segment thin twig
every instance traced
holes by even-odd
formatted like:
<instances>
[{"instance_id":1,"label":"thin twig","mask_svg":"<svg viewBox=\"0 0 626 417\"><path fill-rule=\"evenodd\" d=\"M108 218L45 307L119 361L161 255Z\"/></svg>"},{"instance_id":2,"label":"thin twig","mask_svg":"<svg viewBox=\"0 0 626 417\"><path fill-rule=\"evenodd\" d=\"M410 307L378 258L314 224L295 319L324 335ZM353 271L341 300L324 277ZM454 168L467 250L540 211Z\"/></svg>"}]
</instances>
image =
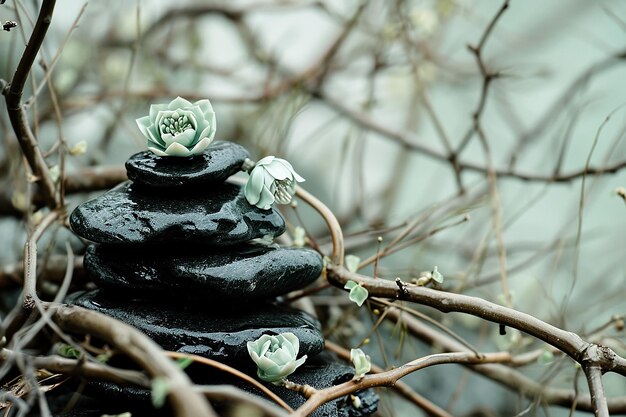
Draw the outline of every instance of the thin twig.
<instances>
[{"instance_id":1,"label":"thin twig","mask_svg":"<svg viewBox=\"0 0 626 417\"><path fill-rule=\"evenodd\" d=\"M35 26L9 86L8 91L5 90L5 96L9 118L23 153L34 175L40 182L43 195L47 205L51 208L56 208L59 203L54 184L50 176L47 165L38 146L37 140L30 129L25 111L21 101L24 87L29 73L41 46L51 21L56 0L43 0Z\"/></svg>"},{"instance_id":2,"label":"thin twig","mask_svg":"<svg viewBox=\"0 0 626 417\"><path fill-rule=\"evenodd\" d=\"M435 354L420 358L394 369L380 373L371 375L367 375L358 382L354 380L321 390L315 390L309 399L291 415L295 417L305 417L309 415L322 404L364 389L381 386L391 386L396 383L399 379L409 374L430 366L455 363L460 364L477 364L481 363L506 362L510 359L510 354L505 352L487 353L477 356L472 353L461 352L453 353Z\"/></svg>"}]
</instances>

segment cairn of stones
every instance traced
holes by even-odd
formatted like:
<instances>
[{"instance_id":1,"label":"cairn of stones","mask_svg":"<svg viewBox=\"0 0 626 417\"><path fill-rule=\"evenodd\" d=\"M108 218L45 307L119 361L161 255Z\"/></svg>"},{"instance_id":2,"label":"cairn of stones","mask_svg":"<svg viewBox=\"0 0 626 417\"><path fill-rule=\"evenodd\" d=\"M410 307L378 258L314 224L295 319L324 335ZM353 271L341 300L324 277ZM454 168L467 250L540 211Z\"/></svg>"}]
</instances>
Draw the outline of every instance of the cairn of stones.
<instances>
[{"instance_id":1,"label":"cairn of stones","mask_svg":"<svg viewBox=\"0 0 626 417\"><path fill-rule=\"evenodd\" d=\"M256 367L249 356L246 343L267 334L294 333L300 341L300 356L307 354L307 362L288 378L291 382L323 388L346 381L353 377L353 368L339 363L328 353L323 352L324 341L319 322L309 314L281 304L281 296L309 285L319 277L323 268L322 258L317 252L306 248L284 248L264 242L285 232L285 221L277 209L264 210L248 204L241 187L226 182L227 178L240 171L249 154L243 147L231 142L214 142L203 154L187 157L160 157L148 151L135 154L125 163L129 180L98 197L79 205L70 216L71 229L89 243L84 254L84 269L99 288L69 296L68 302L109 315L141 330L166 350L198 355L227 364L256 377ZM366 416L376 411L378 400L372 390L357 393L358 398L343 398L327 404L317 410L315 416ZM205 368L191 377L204 384L233 383L246 390L262 395L247 383L216 372L204 372ZM108 383L93 383L103 395L138 400L145 392ZM295 409L305 401L301 395L282 387L265 384Z\"/></svg>"}]
</instances>

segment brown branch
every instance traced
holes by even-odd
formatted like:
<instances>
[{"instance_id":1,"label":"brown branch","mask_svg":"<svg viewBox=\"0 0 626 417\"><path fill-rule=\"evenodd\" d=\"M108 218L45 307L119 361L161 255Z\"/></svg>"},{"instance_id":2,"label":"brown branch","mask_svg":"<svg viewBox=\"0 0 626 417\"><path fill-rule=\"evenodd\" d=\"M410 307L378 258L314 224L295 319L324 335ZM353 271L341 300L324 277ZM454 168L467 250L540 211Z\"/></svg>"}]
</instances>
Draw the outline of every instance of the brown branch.
<instances>
[{"instance_id":1,"label":"brown branch","mask_svg":"<svg viewBox=\"0 0 626 417\"><path fill-rule=\"evenodd\" d=\"M25 84L35 59L42 44L50 23L56 0L43 0L35 26L9 86L4 91L7 106L7 110L11 124L23 153L34 175L38 180L41 186L41 191L46 204L51 208L57 207L59 203L54 184L50 177L48 167L38 146L38 142L29 126L26 113L21 101Z\"/></svg>"},{"instance_id":2,"label":"brown branch","mask_svg":"<svg viewBox=\"0 0 626 417\"><path fill-rule=\"evenodd\" d=\"M200 392L210 399L230 403L236 402L241 403L241 402L249 404L257 408L266 415L272 417L287 417L291 415L288 413L266 400L255 395L249 393L233 386L220 385L218 386L195 386L194 389L199 392Z\"/></svg>"},{"instance_id":3,"label":"brown branch","mask_svg":"<svg viewBox=\"0 0 626 417\"><path fill-rule=\"evenodd\" d=\"M255 379L240 371L227 365L214 360L197 355L179 352L167 351L165 353L168 357L180 359L181 358L188 358L196 362L213 367L214 368L230 374L247 382L262 392L286 410L290 412L294 410L279 397Z\"/></svg>"},{"instance_id":4,"label":"brown branch","mask_svg":"<svg viewBox=\"0 0 626 417\"><path fill-rule=\"evenodd\" d=\"M577 410L594 411L590 396L586 395L577 395L574 391L547 386L527 377L521 373L505 365L495 364L487 364L485 365L468 365L468 369L493 381L515 392L519 392L532 400L538 398L544 403L570 408L574 403ZM391 308L387 315L390 320L396 321L401 319L408 332L419 339L430 345L437 346L449 352L468 350L462 344L448 336L436 331L420 321L406 314L395 308ZM610 412L614 414L626 414L626 397L618 397L607 400Z\"/></svg>"},{"instance_id":5,"label":"brown branch","mask_svg":"<svg viewBox=\"0 0 626 417\"><path fill-rule=\"evenodd\" d=\"M291 415L295 417L306 417L314 411L320 406L325 403L368 388L383 386L392 386L401 378L409 374L430 366L455 363L456 364L472 364L502 362L507 362L510 358L510 354L506 352L487 353L477 356L473 353L461 352L436 354L420 358L394 369L380 373L371 375L367 375L358 382L354 380L324 389L320 390L315 390L306 402Z\"/></svg>"},{"instance_id":6,"label":"brown branch","mask_svg":"<svg viewBox=\"0 0 626 417\"><path fill-rule=\"evenodd\" d=\"M576 334L549 324L531 315L484 300L480 298L459 294L445 292L423 287L408 283L402 283L401 290L396 282L380 279L375 279L351 272L341 267L330 265L327 268L329 282L337 287L342 288L348 280L353 280L368 289L370 297L380 297L392 299L399 299L429 306L443 312L459 312L469 314L496 323L520 330L550 344L568 355L578 363L589 362L599 365L606 372L610 371L626 376L626 359L622 358L606 346L592 354L587 351L596 346L584 340Z\"/></svg>"},{"instance_id":7,"label":"brown branch","mask_svg":"<svg viewBox=\"0 0 626 417\"><path fill-rule=\"evenodd\" d=\"M43 369L56 373L73 376L78 376L109 381L120 384L132 384L144 387L150 387L150 380L141 372L115 368L108 365L97 362L91 362L87 360L65 358L57 355L49 356L32 356L21 353L17 353L7 349L0 350L0 361L14 361L19 358L36 368Z\"/></svg>"},{"instance_id":8,"label":"brown branch","mask_svg":"<svg viewBox=\"0 0 626 417\"><path fill-rule=\"evenodd\" d=\"M316 96L327 106L359 126L378 134L383 138L393 141L399 144L405 149L425 155L435 161L450 163L451 156L442 153L422 143L418 142L403 131L394 130L377 122L369 116L362 114L347 107L339 100L335 99L324 93L316 92ZM529 182L562 183L567 183L581 178L586 175L594 176L617 173L626 167L626 160L605 166L592 166L556 175L547 175L528 173L510 168L494 168L493 173L499 178L511 178ZM458 168L461 172L466 171L488 174L488 168L479 164L455 160L454 163L458 164Z\"/></svg>"},{"instance_id":9,"label":"brown branch","mask_svg":"<svg viewBox=\"0 0 626 417\"><path fill-rule=\"evenodd\" d=\"M609 413L607 401L604 392L602 381L602 370L598 365L583 366L585 375L587 379L591 397L591 401L594 411L596 417L609 417Z\"/></svg>"},{"instance_id":10,"label":"brown branch","mask_svg":"<svg viewBox=\"0 0 626 417\"><path fill-rule=\"evenodd\" d=\"M407 384L401 381L397 381L392 387L397 393L409 401L410 401L425 411L428 415L436 417L452 417L452 415L416 392ZM334 343L327 340L325 343L325 348L336 354L343 360L349 363L351 360L349 351ZM384 369L372 363L372 373L378 374L385 372Z\"/></svg>"},{"instance_id":11,"label":"brown branch","mask_svg":"<svg viewBox=\"0 0 626 417\"><path fill-rule=\"evenodd\" d=\"M140 331L131 326L103 314L76 306L55 305L48 303L43 304L48 310L52 310L52 318L64 331L91 335L107 342L130 358L149 374L153 378L161 377L167 379L169 389L168 396L176 416L182 417L217 416L208 403L193 388L193 384L185 373L172 361L165 355L163 350L153 341Z\"/></svg>"}]
</instances>

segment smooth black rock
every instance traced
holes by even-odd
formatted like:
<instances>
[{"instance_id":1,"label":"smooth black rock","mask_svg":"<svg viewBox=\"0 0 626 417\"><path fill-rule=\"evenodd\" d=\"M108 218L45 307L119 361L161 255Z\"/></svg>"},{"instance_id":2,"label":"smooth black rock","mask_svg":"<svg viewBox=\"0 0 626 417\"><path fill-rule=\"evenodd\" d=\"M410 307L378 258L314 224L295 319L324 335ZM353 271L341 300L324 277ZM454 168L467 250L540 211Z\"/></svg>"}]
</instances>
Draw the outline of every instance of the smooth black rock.
<instances>
[{"instance_id":1,"label":"smooth black rock","mask_svg":"<svg viewBox=\"0 0 626 417\"><path fill-rule=\"evenodd\" d=\"M84 266L90 277L102 286L124 288L136 291L150 291L188 297L217 300L255 300L272 298L306 286L320 276L323 266L322 258L317 252L307 249L291 249L248 244L225 248L188 247L133 249L108 245L91 245L87 250L84 257Z\"/></svg>"},{"instance_id":2,"label":"smooth black rock","mask_svg":"<svg viewBox=\"0 0 626 417\"><path fill-rule=\"evenodd\" d=\"M285 221L275 209L263 210L249 204L245 198L240 187L230 184L222 184L211 187L168 189L150 189L127 181L102 195L78 206L70 215L70 224L74 232L85 239L100 243L157 243L174 244L178 242L197 242L206 245L228 245L242 242L267 235L276 236L284 232Z\"/></svg>"},{"instance_id":3,"label":"smooth black rock","mask_svg":"<svg viewBox=\"0 0 626 417\"><path fill-rule=\"evenodd\" d=\"M101 289L68 297L68 302L109 315L141 330L165 349L199 355L241 367L255 367L247 351L246 343L257 339L264 334L294 333L300 339L300 355L313 355L323 350L324 340L317 320L303 312L270 304L256 305L251 306L244 303L233 303L229 306L220 306L210 302L200 306L189 303L183 298L171 300L169 305L162 301L128 297L128 294L121 294L127 298L121 299L114 298L120 293Z\"/></svg>"},{"instance_id":4,"label":"smooth black rock","mask_svg":"<svg viewBox=\"0 0 626 417\"><path fill-rule=\"evenodd\" d=\"M228 177L240 171L242 165L245 159L250 157L246 149L239 145L231 142L213 142L202 154L186 157L161 157L149 151L140 152L130 157L126 163L127 174L129 179L135 182L154 187L173 187L191 185L200 185L217 183L225 181Z\"/></svg>"},{"instance_id":5,"label":"smooth black rock","mask_svg":"<svg viewBox=\"0 0 626 417\"><path fill-rule=\"evenodd\" d=\"M302 385L306 384L318 389L326 388L351 380L354 375L354 368L338 363L333 356L325 352L308 359L295 373L289 376L288 380ZM359 408L356 408L350 398L340 398L323 405L310 415L314 417L366 417L377 411L379 399L374 390L368 389L355 393L361 403ZM94 381L87 384L87 391L92 395L111 399L116 403L150 404L150 391L146 389L133 387L124 387L105 381ZM211 385L222 384L233 385L253 394L265 397L263 393L247 383L222 372L213 371L202 365L192 365L187 371L195 383L202 385ZM268 383L261 382L269 389L275 393L295 410L305 402L305 398L293 391ZM216 410L220 411L219 404ZM254 371L250 375L255 376Z\"/></svg>"}]
</instances>

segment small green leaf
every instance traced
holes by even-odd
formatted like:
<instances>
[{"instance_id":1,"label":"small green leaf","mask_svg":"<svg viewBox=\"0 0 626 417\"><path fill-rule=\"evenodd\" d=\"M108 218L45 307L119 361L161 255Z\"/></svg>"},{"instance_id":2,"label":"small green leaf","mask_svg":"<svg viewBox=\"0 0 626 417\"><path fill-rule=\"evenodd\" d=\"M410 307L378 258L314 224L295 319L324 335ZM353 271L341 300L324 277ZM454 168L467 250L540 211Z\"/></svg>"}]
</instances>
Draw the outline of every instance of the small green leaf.
<instances>
[{"instance_id":1,"label":"small green leaf","mask_svg":"<svg viewBox=\"0 0 626 417\"><path fill-rule=\"evenodd\" d=\"M438 271L438 267L436 266L434 266L434 268L431 274L433 280L439 283L443 283L444 279L444 276Z\"/></svg>"},{"instance_id":2,"label":"small green leaf","mask_svg":"<svg viewBox=\"0 0 626 417\"><path fill-rule=\"evenodd\" d=\"M59 165L55 165L49 168L49 176L53 183L57 183L60 177L60 169Z\"/></svg>"},{"instance_id":3,"label":"small green leaf","mask_svg":"<svg viewBox=\"0 0 626 417\"><path fill-rule=\"evenodd\" d=\"M368 297L369 294L367 289L359 285L355 285L350 291L349 295L349 299L354 302L360 307L365 301Z\"/></svg>"},{"instance_id":4,"label":"small green leaf","mask_svg":"<svg viewBox=\"0 0 626 417\"><path fill-rule=\"evenodd\" d=\"M295 247L304 247L306 240L306 233L305 229L299 226L298 226L294 229L293 236L293 242Z\"/></svg>"},{"instance_id":5,"label":"small green leaf","mask_svg":"<svg viewBox=\"0 0 626 417\"><path fill-rule=\"evenodd\" d=\"M98 354L95 359L99 362L101 363L105 363L113 356L113 352L109 352L111 351L100 354Z\"/></svg>"},{"instance_id":6,"label":"small green leaf","mask_svg":"<svg viewBox=\"0 0 626 417\"><path fill-rule=\"evenodd\" d=\"M186 369L189 365L193 363L193 359L186 357L184 358L179 358L177 362L179 367L182 369Z\"/></svg>"},{"instance_id":7,"label":"small green leaf","mask_svg":"<svg viewBox=\"0 0 626 417\"><path fill-rule=\"evenodd\" d=\"M547 364L551 363L554 359L554 355L552 351L548 350L544 350L538 360L539 364Z\"/></svg>"},{"instance_id":8,"label":"small green leaf","mask_svg":"<svg viewBox=\"0 0 626 417\"><path fill-rule=\"evenodd\" d=\"M371 371L371 361L370 357L363 352L360 348L356 349L351 349L350 357L355 369L355 375L354 379L357 380L361 379L366 374Z\"/></svg>"},{"instance_id":9,"label":"small green leaf","mask_svg":"<svg viewBox=\"0 0 626 417\"><path fill-rule=\"evenodd\" d=\"M168 380L164 378L157 377L152 380L151 389L151 397L152 405L156 408L161 408L165 403L166 398L170 389Z\"/></svg>"},{"instance_id":10,"label":"small green leaf","mask_svg":"<svg viewBox=\"0 0 626 417\"><path fill-rule=\"evenodd\" d=\"M352 255L346 255L344 260L346 268L351 272L356 273L361 260L358 256Z\"/></svg>"},{"instance_id":11,"label":"small green leaf","mask_svg":"<svg viewBox=\"0 0 626 417\"><path fill-rule=\"evenodd\" d=\"M73 156L77 156L85 154L87 150L87 142L84 140L77 142L72 148L69 149L69 153Z\"/></svg>"},{"instance_id":12,"label":"small green leaf","mask_svg":"<svg viewBox=\"0 0 626 417\"><path fill-rule=\"evenodd\" d=\"M355 281L351 280L348 280L344 286L344 289L352 290L355 286L359 286L358 285Z\"/></svg>"},{"instance_id":13,"label":"small green leaf","mask_svg":"<svg viewBox=\"0 0 626 417\"><path fill-rule=\"evenodd\" d=\"M79 350L72 346L67 344L62 344L58 349L58 354L63 357L77 359L81 357L81 353Z\"/></svg>"}]
</instances>

